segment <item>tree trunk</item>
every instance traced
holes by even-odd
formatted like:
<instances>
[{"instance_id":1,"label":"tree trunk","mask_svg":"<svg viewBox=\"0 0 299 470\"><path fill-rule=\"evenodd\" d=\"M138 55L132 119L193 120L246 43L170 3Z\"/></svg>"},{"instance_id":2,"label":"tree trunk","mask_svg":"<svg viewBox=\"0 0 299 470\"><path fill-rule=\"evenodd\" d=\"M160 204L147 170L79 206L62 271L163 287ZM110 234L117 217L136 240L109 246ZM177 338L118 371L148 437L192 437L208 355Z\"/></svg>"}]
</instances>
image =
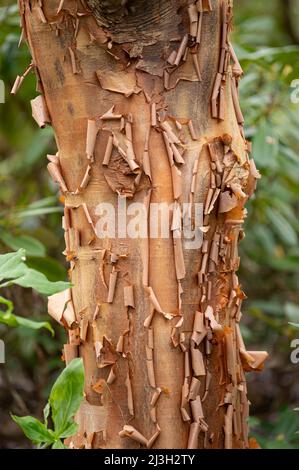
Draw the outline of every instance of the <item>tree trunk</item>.
<instances>
[{"instance_id":1,"label":"tree trunk","mask_svg":"<svg viewBox=\"0 0 299 470\"><path fill-rule=\"evenodd\" d=\"M74 286L67 294L49 298L49 312L68 329L69 343L63 348L66 362L77 356L83 357L85 369L85 399L78 414L79 431L67 444L77 448L248 448L248 404L244 371L262 369L266 353L246 351L240 332L241 305L244 298L236 273L239 263L237 244L243 236L244 204L253 191L259 174L249 157L250 147L244 138L242 113L238 104L238 80L243 73L228 39L232 24L232 0L152 0L80 0L19 0L24 37L28 41L41 95L32 102L33 115L41 127L50 122L54 128L58 149L56 156L48 156L50 174L59 184L65 209L63 221L70 278ZM154 202L172 206L169 235L155 237L148 230L154 226L155 207ZM186 226L202 242L190 247ZM111 211L111 204L116 214L116 235L113 217L108 220L104 209ZM135 203L143 204L148 234L144 233L144 218ZM139 223L143 231L138 238L131 236ZM126 234L125 212L126 208L131 232ZM204 213L201 219L197 208L202 208Z\"/></svg>"}]
</instances>

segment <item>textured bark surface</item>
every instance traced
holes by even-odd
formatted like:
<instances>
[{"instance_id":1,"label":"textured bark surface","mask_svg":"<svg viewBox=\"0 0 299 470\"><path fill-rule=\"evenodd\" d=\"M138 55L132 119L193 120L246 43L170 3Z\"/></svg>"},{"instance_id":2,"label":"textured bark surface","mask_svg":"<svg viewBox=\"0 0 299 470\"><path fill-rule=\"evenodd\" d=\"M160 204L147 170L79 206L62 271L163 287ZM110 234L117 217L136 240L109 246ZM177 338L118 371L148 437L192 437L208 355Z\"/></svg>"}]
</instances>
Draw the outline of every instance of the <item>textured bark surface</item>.
<instances>
[{"instance_id":1,"label":"textured bark surface","mask_svg":"<svg viewBox=\"0 0 299 470\"><path fill-rule=\"evenodd\" d=\"M242 114L238 105L237 85L242 72L229 41L232 17L232 2L228 0L196 1L135 1L19 0L24 38L28 41L38 79L39 97L32 104L34 117L41 127L51 121L57 141L58 154L48 157L50 175L59 183L65 208L63 224L66 238L66 255L70 263L71 292L49 298L49 312L69 330L69 344L63 349L66 362L79 355L83 357L86 376L85 399L78 415L79 433L67 442L75 448L187 448L248 448L247 422L248 404L244 371L261 369L267 353L246 351L239 329L243 294L236 274L239 264L237 244L243 236L244 204L253 191L259 174L249 156L250 146L244 139ZM183 202L202 203L205 211L203 225L196 228L204 233L204 242L198 250L187 250L183 239L167 239L97 238L95 229L99 216L95 210L100 201L118 205L118 194L129 205L139 201L149 207L151 202L174 203L177 209ZM174 219L171 232L180 233L180 220Z\"/></svg>"}]
</instances>

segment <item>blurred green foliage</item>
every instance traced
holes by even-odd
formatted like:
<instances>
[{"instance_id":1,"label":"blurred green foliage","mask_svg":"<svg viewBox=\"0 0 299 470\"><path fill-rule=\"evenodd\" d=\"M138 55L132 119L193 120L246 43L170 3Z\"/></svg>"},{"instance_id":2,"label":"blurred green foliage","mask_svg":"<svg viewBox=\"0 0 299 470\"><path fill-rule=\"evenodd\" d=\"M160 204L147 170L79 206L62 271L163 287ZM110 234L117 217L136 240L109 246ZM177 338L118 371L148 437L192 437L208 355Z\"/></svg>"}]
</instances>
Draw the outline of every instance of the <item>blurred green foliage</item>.
<instances>
[{"instance_id":1,"label":"blurred green foliage","mask_svg":"<svg viewBox=\"0 0 299 470\"><path fill-rule=\"evenodd\" d=\"M249 298L244 304L243 330L249 349L266 348L271 355L264 373L248 376L250 396L254 397L251 422L252 433L264 448L299 447L298 436L294 432L299 429L298 414L293 409L299 404L298 367L290 362L290 343L299 333L290 323L299 323L299 296L298 289L299 255L298 239L299 235L299 104L292 103L291 96L298 97L293 81L299 78L299 0L271 0L271 9L268 2L239 0L235 5L235 25L233 41L245 73L240 87L241 103L246 119L246 136L252 141L254 158L263 177L259 182L255 197L249 202L245 241L240 245L241 259L240 279ZM19 33L17 8L13 1L3 1L0 10L0 77L6 84L6 104L0 106L0 246L2 252L23 247L28 250L28 266L42 271L52 281L66 280L61 253L63 246L60 217L61 208L57 202L56 192L45 170L45 154L56 152L51 129L39 130L31 119L29 100L36 96L34 75L29 73L16 97L9 96L15 77L26 69L31 60L25 45L18 49ZM17 388L30 389L29 380L36 396L29 403L29 408L36 416L41 415L42 409L39 404L51 379L51 374L57 372L59 351L62 341L60 328L56 340L33 331L13 329L3 332L8 349L5 382L7 387L11 386L12 400L4 406L12 407L19 412L23 405ZM31 317L45 312L44 304L38 297L24 297L23 291L18 290L14 299L15 309L22 308L24 313Z\"/></svg>"},{"instance_id":2,"label":"blurred green foliage","mask_svg":"<svg viewBox=\"0 0 299 470\"><path fill-rule=\"evenodd\" d=\"M25 248L30 259L28 263L37 268L54 281L65 280L65 271L61 266L62 257L58 257L58 252L62 246L62 234L60 228L60 215L62 208L57 201L55 194L56 188L49 179L45 166L45 157L47 153L56 152L51 126L42 130L38 128L31 118L30 100L37 95L35 91L35 77L33 72L27 76L17 96L10 95L10 91L17 75L23 72L31 62L31 57L25 44L18 49L20 31L17 5L13 2L6 2L8 6L0 6L0 77L5 83L5 104L0 105L0 241L3 246L14 250Z\"/></svg>"},{"instance_id":3,"label":"blurred green foliage","mask_svg":"<svg viewBox=\"0 0 299 470\"><path fill-rule=\"evenodd\" d=\"M298 241L299 231L299 171L299 103L291 102L299 96L294 87L299 76L299 1L276 0L271 2L271 10L267 2L241 1L235 6L235 28L233 40L245 74L240 87L241 103L246 119L246 137L252 141L254 158L262 176L255 195L248 205L248 216L245 227L247 239L240 245L242 259L240 277L249 298L243 308L244 319L243 330L247 342L252 348L264 346L271 354L265 371L258 377L249 376L249 392L255 399L255 420L251 430L264 448L290 448L299 447L299 439L295 432L299 427L298 415L293 412L294 406L299 402L298 385L298 367L290 362L290 343L298 334L291 324L299 322L299 300L298 289L299 255Z\"/></svg>"}]
</instances>

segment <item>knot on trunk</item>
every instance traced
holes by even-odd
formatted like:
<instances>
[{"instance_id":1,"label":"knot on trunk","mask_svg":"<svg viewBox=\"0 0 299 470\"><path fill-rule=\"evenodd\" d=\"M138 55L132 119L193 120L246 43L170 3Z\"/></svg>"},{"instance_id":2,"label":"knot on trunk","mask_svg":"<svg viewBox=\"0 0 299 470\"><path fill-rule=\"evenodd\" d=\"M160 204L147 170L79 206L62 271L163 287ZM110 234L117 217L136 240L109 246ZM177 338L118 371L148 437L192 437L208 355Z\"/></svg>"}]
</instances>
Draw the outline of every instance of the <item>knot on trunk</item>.
<instances>
[{"instance_id":1,"label":"knot on trunk","mask_svg":"<svg viewBox=\"0 0 299 470\"><path fill-rule=\"evenodd\" d=\"M179 23L180 19L177 12L184 0L107 0L87 0L87 4L100 24L108 29L114 41L120 43L141 41L145 44L153 44L163 37L167 38L170 31Z\"/></svg>"}]
</instances>

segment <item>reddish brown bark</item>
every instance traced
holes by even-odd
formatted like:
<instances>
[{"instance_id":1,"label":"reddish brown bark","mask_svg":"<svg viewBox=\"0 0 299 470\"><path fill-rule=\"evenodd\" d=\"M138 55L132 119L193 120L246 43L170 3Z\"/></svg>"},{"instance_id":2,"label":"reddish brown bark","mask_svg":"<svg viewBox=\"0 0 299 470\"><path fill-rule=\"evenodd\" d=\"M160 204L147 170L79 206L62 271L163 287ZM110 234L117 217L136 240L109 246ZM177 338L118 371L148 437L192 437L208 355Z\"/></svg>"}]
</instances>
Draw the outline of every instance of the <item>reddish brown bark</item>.
<instances>
[{"instance_id":1,"label":"reddish brown bark","mask_svg":"<svg viewBox=\"0 0 299 470\"><path fill-rule=\"evenodd\" d=\"M244 204L253 191L258 174L249 155L249 145L244 139L242 114L238 104L238 81L242 72L229 41L232 18L232 0L125 2L64 0L35 1L19 0L23 29L31 50L42 98L32 107L40 126L51 120L56 135L58 154L50 158L49 174L60 184L65 206L64 225L66 240L66 255L70 263L70 277L74 285L68 297L56 296L50 300L50 313L69 329L69 343L64 350L66 361L78 355L83 356L86 376L85 399L78 416L79 433L68 441L72 447L136 448L140 446L162 448L243 448L248 446L247 424L248 404L244 371L262 368L266 353L246 352L239 329L243 294L236 274L239 264L237 245L243 234ZM100 202L112 203L116 209L119 194L128 205L141 201L148 209L153 202L181 205L185 202L202 203L205 210L203 224L204 242L200 248L188 250L183 239L111 237L103 240L95 236L96 208ZM180 231L176 219L171 232Z\"/></svg>"}]
</instances>

